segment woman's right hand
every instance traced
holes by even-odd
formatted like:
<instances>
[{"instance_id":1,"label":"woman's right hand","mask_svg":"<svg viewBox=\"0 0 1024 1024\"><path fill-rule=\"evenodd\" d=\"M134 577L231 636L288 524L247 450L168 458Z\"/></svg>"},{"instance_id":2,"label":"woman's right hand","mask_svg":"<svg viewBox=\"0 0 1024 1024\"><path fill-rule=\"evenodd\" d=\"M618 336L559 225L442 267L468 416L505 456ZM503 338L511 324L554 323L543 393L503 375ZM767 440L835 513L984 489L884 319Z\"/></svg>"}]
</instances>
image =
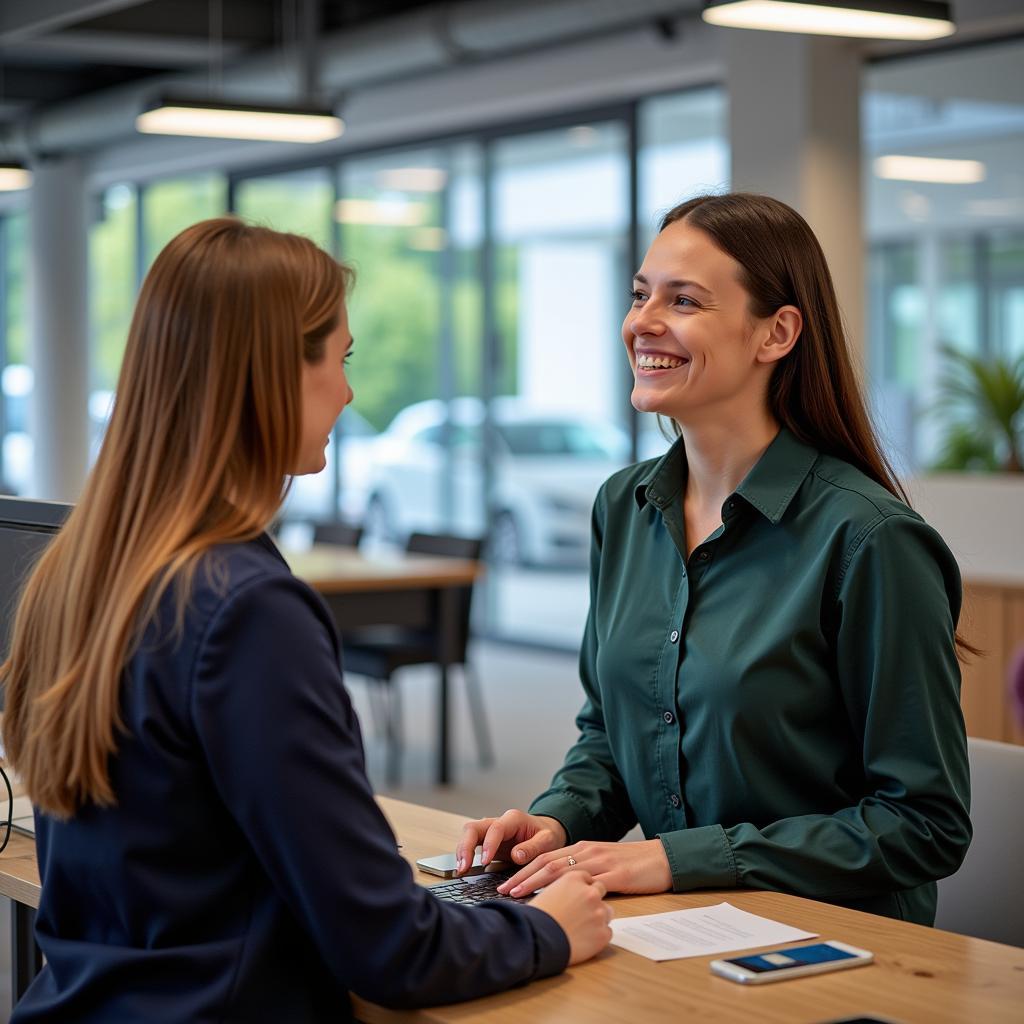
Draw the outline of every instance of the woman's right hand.
<instances>
[{"instance_id":1,"label":"woman's right hand","mask_svg":"<svg viewBox=\"0 0 1024 1024\"><path fill-rule=\"evenodd\" d=\"M482 861L485 865L496 859L510 860L521 867L540 854L565 847L567 837L564 827L554 818L534 815L518 810L509 810L497 818L485 818L467 822L455 851L457 877L463 875L472 864L477 845L482 845Z\"/></svg>"},{"instance_id":2,"label":"woman's right hand","mask_svg":"<svg viewBox=\"0 0 1024 1024\"><path fill-rule=\"evenodd\" d=\"M569 964L573 965L589 959L606 947L613 935L609 923L613 915L612 907L603 901L606 891L605 886L582 870L573 870L564 875L541 892L531 901L531 905L549 914L565 932L570 948Z\"/></svg>"}]
</instances>

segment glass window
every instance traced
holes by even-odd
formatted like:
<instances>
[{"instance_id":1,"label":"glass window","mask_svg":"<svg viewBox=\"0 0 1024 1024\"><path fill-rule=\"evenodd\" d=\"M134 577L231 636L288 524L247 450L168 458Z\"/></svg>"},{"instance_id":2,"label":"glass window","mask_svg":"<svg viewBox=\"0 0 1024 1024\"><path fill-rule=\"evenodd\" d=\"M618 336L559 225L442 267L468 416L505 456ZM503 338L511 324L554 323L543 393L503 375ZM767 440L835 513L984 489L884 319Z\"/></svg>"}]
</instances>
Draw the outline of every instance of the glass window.
<instances>
[{"instance_id":1,"label":"glass window","mask_svg":"<svg viewBox=\"0 0 1024 1024\"><path fill-rule=\"evenodd\" d=\"M2 461L0 465L0 490L16 494L26 494L30 485L32 466L32 447L28 429L29 405L32 389L32 373L29 363L28 213L19 211L0 218L0 328L0 341L3 345L2 386Z\"/></svg>"},{"instance_id":2,"label":"glass window","mask_svg":"<svg viewBox=\"0 0 1024 1024\"><path fill-rule=\"evenodd\" d=\"M619 335L628 289L629 180L625 125L606 121L512 137L494 143L493 205L498 392L491 414L502 444L491 445L491 488L488 497L491 552L499 567L487 576L488 627L500 634L572 646L579 644L588 602L587 574L591 506L600 484L628 458L629 372Z\"/></svg>"},{"instance_id":3,"label":"glass window","mask_svg":"<svg viewBox=\"0 0 1024 1024\"><path fill-rule=\"evenodd\" d=\"M147 268L166 243L186 227L201 220L220 215L226 211L227 197L226 179L220 174L205 174L159 181L145 187L142 200L143 229L145 264Z\"/></svg>"},{"instance_id":4,"label":"glass window","mask_svg":"<svg viewBox=\"0 0 1024 1024\"><path fill-rule=\"evenodd\" d=\"M334 189L330 171L326 168L316 168L288 174L263 176L238 181L235 191L236 212L254 222L278 230L292 232L306 236L328 251L332 251L332 208L334 201Z\"/></svg>"},{"instance_id":5,"label":"glass window","mask_svg":"<svg viewBox=\"0 0 1024 1024\"><path fill-rule=\"evenodd\" d=\"M130 185L120 184L107 189L99 200L99 218L91 227L89 234L89 312L91 339L92 388L112 392L116 385L137 291L137 193Z\"/></svg>"},{"instance_id":6,"label":"glass window","mask_svg":"<svg viewBox=\"0 0 1024 1024\"><path fill-rule=\"evenodd\" d=\"M938 401L938 383L945 369L944 344L989 360L1024 350L1024 152L1024 43L1018 40L877 63L867 71L863 110L867 232L871 250L869 274L870 376L878 388L898 389L897 401L880 402L890 410L903 408L889 417L888 450L896 463L922 470L948 451L946 423ZM930 158L931 166L912 165L899 157Z\"/></svg>"}]
</instances>

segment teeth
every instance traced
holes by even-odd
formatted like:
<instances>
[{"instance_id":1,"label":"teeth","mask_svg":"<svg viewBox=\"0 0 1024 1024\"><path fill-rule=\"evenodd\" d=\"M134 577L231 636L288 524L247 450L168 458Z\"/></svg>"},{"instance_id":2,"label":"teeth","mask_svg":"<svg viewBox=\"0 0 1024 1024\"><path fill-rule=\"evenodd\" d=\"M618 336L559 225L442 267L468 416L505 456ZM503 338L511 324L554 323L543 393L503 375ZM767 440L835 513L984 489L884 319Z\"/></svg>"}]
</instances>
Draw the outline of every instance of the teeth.
<instances>
[{"instance_id":1,"label":"teeth","mask_svg":"<svg viewBox=\"0 0 1024 1024\"><path fill-rule=\"evenodd\" d=\"M639 368L651 369L668 368L676 368L685 364L686 360L674 357L645 355L639 355L637 358L637 364Z\"/></svg>"}]
</instances>

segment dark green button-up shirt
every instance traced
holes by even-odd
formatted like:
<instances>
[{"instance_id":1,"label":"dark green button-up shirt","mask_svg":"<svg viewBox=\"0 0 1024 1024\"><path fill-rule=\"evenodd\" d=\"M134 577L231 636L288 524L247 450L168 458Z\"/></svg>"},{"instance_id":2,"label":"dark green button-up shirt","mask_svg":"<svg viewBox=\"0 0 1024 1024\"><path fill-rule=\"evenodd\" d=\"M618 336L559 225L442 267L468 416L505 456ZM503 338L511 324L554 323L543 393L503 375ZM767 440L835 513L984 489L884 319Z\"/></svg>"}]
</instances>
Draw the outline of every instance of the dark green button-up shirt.
<instances>
[{"instance_id":1,"label":"dark green button-up shirt","mask_svg":"<svg viewBox=\"0 0 1024 1024\"><path fill-rule=\"evenodd\" d=\"M851 465L801 444L784 428L722 508L723 524L686 558L682 498L688 468L682 439L662 458L627 468L607 480L594 503L591 566L591 604L579 660L586 700L576 722L581 733L548 790L533 802L531 812L556 817L572 841L620 839L638 820L646 836L662 839L677 891L706 887L751 887L784 891L927 924L934 920L937 879L956 871L970 842L969 776L954 635L962 597L958 566L938 534L910 509Z\"/></svg>"}]
</instances>

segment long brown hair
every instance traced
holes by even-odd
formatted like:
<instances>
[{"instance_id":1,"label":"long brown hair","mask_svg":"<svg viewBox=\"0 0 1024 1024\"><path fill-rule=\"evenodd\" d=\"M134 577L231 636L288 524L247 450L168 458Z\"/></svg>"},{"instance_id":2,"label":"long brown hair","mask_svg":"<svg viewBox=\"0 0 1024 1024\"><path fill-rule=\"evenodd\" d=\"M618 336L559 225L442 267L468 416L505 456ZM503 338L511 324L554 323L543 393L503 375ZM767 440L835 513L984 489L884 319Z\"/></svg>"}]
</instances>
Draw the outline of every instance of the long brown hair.
<instances>
[{"instance_id":1,"label":"long brown hair","mask_svg":"<svg viewBox=\"0 0 1024 1024\"><path fill-rule=\"evenodd\" d=\"M107 767L123 724L119 711L120 683L125 666L166 590L175 584L177 630L182 628L192 578L201 555L215 544L252 539L266 527L279 507L299 451L301 427L301 366L324 358L325 338L336 326L352 273L308 240L224 217L198 223L177 235L157 257L142 286L132 319L107 436L74 510L29 577L16 614L10 656L0 669L6 693L3 733L6 749L36 807L56 816L68 816L88 800L107 806L115 801Z\"/></svg>"},{"instance_id":2,"label":"long brown hair","mask_svg":"<svg viewBox=\"0 0 1024 1024\"><path fill-rule=\"evenodd\" d=\"M784 203L768 196L746 193L698 196L673 207L661 220L660 231L680 220L705 232L721 250L734 259L741 268L740 282L750 297L750 313L764 319L786 304L797 307L803 315L803 326L798 343L775 367L768 386L769 408L776 420L803 442L851 464L909 506L909 496L894 471L873 428L854 368L830 270L818 240L802 215ZM955 641L960 652L981 653L957 633Z\"/></svg>"}]
</instances>

